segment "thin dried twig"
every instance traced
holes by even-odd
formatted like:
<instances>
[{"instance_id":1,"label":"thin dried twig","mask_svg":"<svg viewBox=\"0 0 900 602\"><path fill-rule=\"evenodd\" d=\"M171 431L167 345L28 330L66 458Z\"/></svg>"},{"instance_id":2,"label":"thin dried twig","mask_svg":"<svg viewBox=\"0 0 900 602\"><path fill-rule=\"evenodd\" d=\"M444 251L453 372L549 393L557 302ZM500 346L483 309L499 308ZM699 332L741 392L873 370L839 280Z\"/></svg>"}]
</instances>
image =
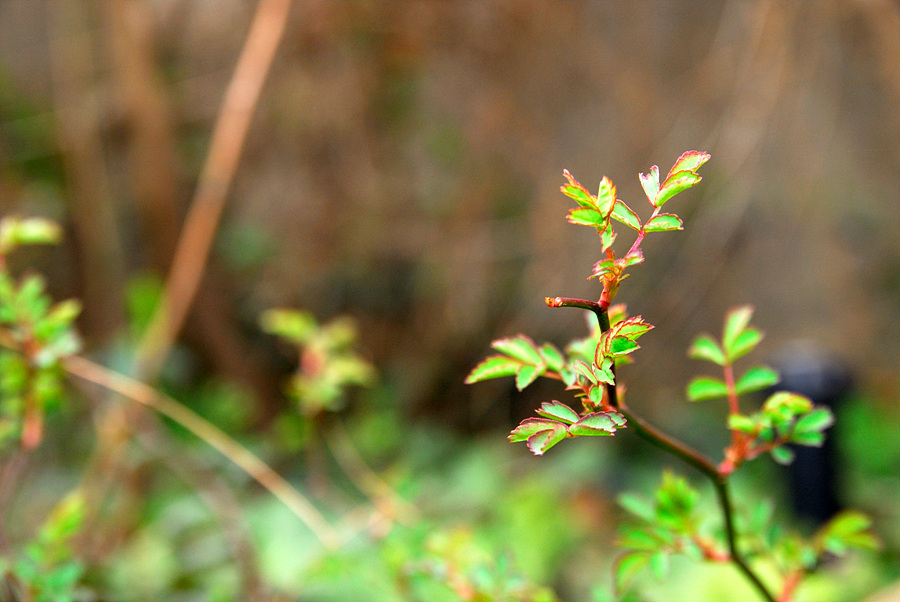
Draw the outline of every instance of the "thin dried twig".
<instances>
[{"instance_id":1,"label":"thin dried twig","mask_svg":"<svg viewBox=\"0 0 900 602\"><path fill-rule=\"evenodd\" d=\"M157 373L183 324L198 289L211 247L263 85L284 31L291 4L290 0L260 0L239 60L223 101L214 129L209 151L177 246L161 303L156 311L138 352L135 374L142 379Z\"/></svg>"},{"instance_id":2,"label":"thin dried twig","mask_svg":"<svg viewBox=\"0 0 900 602\"><path fill-rule=\"evenodd\" d=\"M80 356L70 356L63 361L67 372L82 379L99 385L118 394L149 407L171 419L191 432L225 456L281 501L299 518L304 522L324 545L332 549L338 548L341 542L339 535L315 507L296 489L262 460L210 422L170 397L141 382L111 370Z\"/></svg>"}]
</instances>

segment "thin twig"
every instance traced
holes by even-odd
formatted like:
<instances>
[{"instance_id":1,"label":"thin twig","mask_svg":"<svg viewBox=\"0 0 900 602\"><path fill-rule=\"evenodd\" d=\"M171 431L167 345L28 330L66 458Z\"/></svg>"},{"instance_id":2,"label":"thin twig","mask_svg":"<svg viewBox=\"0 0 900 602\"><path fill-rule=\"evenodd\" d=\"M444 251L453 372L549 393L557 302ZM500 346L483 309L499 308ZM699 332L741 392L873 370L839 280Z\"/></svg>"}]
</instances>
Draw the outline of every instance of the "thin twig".
<instances>
[{"instance_id":1,"label":"thin twig","mask_svg":"<svg viewBox=\"0 0 900 602\"><path fill-rule=\"evenodd\" d=\"M209 152L200 174L198 184L176 248L171 269L167 279L163 299L155 312L139 349L135 374L140 378L156 375L182 326L198 289L231 184L238 164L261 91L284 31L291 4L291 0L260 0L238 62L228 87L214 128Z\"/></svg>"},{"instance_id":2,"label":"thin twig","mask_svg":"<svg viewBox=\"0 0 900 602\"><path fill-rule=\"evenodd\" d=\"M339 535L316 508L297 490L262 460L217 427L175 400L136 380L115 372L80 356L70 356L63 361L66 372L85 380L102 386L118 394L149 407L171 419L194 434L233 462L289 508L296 516L301 519L327 548L336 549L341 543Z\"/></svg>"}]
</instances>

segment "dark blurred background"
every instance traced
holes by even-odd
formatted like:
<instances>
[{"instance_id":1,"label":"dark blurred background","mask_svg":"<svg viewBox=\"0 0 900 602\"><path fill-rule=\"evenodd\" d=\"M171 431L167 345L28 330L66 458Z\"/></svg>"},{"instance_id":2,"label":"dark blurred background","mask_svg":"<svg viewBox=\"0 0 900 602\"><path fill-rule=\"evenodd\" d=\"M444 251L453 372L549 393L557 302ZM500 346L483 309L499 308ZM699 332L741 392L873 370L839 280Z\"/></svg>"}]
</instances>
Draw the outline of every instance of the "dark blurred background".
<instances>
[{"instance_id":1,"label":"dark blurred background","mask_svg":"<svg viewBox=\"0 0 900 602\"><path fill-rule=\"evenodd\" d=\"M262 427L286 407L279 388L291 364L257 327L259 312L276 305L307 308L323 320L347 313L358 319L361 348L381 373L381 390L412 424L439 423L465 434L506 429L558 390L539 387L519 395L508 381L466 387L462 381L495 338L521 332L560 344L583 333L584 316L544 306L545 295L599 297L597 282L585 280L599 252L595 233L564 221L570 202L558 192L564 168L591 189L606 174L625 201L647 214L637 174L657 163L664 174L684 149L709 151L701 185L672 202L686 231L653 236L645 243L646 264L636 267L617 298L657 327L625 374L630 402L653 418L686 429L683 387L698 367L684 353L698 331L718 332L726 308L748 302L757 308L754 322L767 333L763 356L801 339L842 364L878 404L897 400L900 318L900 5L890 0L630 2L523 0L401 2L297 0L254 117L210 262L175 356L189 384L218 373L252 391L252 418ZM117 343L141 284L165 277L209 142L209 136L256 4L245 0L3 0L0 4L0 212L50 216L66 225L66 247L27 257L48 274L54 294L84 299L83 330L88 352L101 356Z\"/></svg>"}]
</instances>

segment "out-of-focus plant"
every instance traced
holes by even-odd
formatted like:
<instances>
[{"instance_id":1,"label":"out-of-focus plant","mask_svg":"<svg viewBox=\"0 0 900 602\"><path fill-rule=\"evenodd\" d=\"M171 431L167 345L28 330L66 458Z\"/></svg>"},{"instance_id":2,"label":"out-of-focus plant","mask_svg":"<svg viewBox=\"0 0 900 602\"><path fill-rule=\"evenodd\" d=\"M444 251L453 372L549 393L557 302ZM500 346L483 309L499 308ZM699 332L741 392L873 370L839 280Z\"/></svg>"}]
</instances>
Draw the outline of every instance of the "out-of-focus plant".
<instances>
[{"instance_id":1,"label":"out-of-focus plant","mask_svg":"<svg viewBox=\"0 0 900 602\"><path fill-rule=\"evenodd\" d=\"M39 445L43 435L44 416L47 409L60 405L63 377L60 359L80 350L80 341L73 324L80 311L80 304L72 299L54 304L46 292L43 278L36 274L27 274L17 279L8 271L8 255L24 245L55 244L60 238L60 229L55 223L43 219L7 217L0 220L0 337L10 345L0 351L0 447L17 438L24 449L31 450Z\"/></svg>"},{"instance_id":2,"label":"out-of-focus plant","mask_svg":"<svg viewBox=\"0 0 900 602\"><path fill-rule=\"evenodd\" d=\"M83 495L76 491L66 496L58 503L40 529L36 537L24 547L23 551L17 559L11 560L0 557L0 599L23 600L34 602L69 602L75 599L75 588L84 570L83 565L73 557L70 542L81 528L85 511ZM7 592L3 593L2 588L6 588Z\"/></svg>"},{"instance_id":3,"label":"out-of-focus plant","mask_svg":"<svg viewBox=\"0 0 900 602\"><path fill-rule=\"evenodd\" d=\"M718 464L686 444L657 429L631 410L624 398L625 389L616 377L616 366L633 361L630 355L639 349L638 339L654 328L640 316L628 317L624 305L611 305L630 268L645 261L641 245L647 233L683 230L679 216L661 211L665 202L702 181L697 170L711 158L706 152L688 151L681 155L661 182L657 165L639 178L652 210L646 220L617 196L613 182L604 176L595 196L565 171L561 191L579 205L568 212L568 222L596 229L604 256L595 263L590 278L597 278L603 288L598 301L561 297L546 297L548 307L573 307L589 310L598 322L586 338L572 342L562 351L550 343L538 344L522 334L492 342L497 353L477 365L467 377L467 384L511 375L520 391L542 376L562 382L582 405L578 410L556 400L543 403L534 418L524 419L509 435L510 442L524 441L531 452L540 456L566 438L613 435L621 429L631 428L642 438L690 464L710 480L715 488L724 526L711 530L697 510L699 495L685 479L666 473L652 503L628 494L621 499L623 507L638 520L625 526L619 544L626 550L615 565L615 582L619 591L624 591L638 572L648 566L659 576L665 576L672 554L686 554L710 561L733 563L768 602L789 602L803 576L817 568L826 554L842 554L853 548L872 549L878 545L867 518L856 512L841 513L808 540L792 535L773 541L758 537L766 525L751 521L739 533L728 478L744 463L768 452L779 463L789 463L794 456L786 444L819 446L834 420L830 411L795 393L783 391L770 395L756 412L744 413L739 396L769 388L778 383L779 375L767 366L756 366L736 374L735 363L759 345L764 335L749 324L754 309L746 305L727 312L720 340L706 334L697 337L688 352L692 358L709 361L722 369L722 378L703 376L692 379L686 391L689 401L725 398L729 409L727 425L732 440ZM765 582L751 561L764 556L772 557L780 570L780 583ZM637 232L633 242L626 252L618 256L613 249L616 221ZM750 539L766 544L752 549L741 543Z\"/></svg>"},{"instance_id":4,"label":"out-of-focus plant","mask_svg":"<svg viewBox=\"0 0 900 602\"><path fill-rule=\"evenodd\" d=\"M355 353L354 348L357 336L355 323L349 317L340 317L325 325L319 325L310 312L288 309L271 309L261 314L260 323L264 331L282 338L297 347L299 352L299 364L287 387L287 395L297 403L302 415L315 416L324 411L335 411L341 409L346 399L346 389L351 386L372 386L376 374L373 367Z\"/></svg>"}]
</instances>

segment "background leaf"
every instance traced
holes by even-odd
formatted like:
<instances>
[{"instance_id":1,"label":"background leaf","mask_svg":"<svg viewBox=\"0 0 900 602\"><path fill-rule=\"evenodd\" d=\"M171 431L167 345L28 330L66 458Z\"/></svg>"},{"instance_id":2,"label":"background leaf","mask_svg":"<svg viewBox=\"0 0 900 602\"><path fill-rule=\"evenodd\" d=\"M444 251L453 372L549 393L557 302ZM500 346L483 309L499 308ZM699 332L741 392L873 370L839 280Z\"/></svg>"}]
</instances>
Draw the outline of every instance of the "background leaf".
<instances>
[{"instance_id":1,"label":"background leaf","mask_svg":"<svg viewBox=\"0 0 900 602\"><path fill-rule=\"evenodd\" d=\"M723 397L728 396L728 390L726 385L723 381L710 377L695 377L688 385L686 391L687 396L690 401L698 401Z\"/></svg>"}]
</instances>

